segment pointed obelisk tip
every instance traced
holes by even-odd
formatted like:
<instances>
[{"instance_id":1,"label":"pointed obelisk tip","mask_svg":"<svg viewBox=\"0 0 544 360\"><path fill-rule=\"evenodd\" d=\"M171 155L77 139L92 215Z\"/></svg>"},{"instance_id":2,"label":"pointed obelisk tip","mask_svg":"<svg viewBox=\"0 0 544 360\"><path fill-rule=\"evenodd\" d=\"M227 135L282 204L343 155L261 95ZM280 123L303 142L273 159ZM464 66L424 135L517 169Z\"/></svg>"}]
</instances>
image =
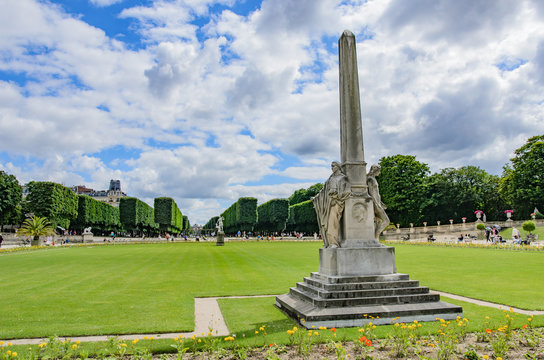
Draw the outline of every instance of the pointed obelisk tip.
<instances>
[{"instance_id":1,"label":"pointed obelisk tip","mask_svg":"<svg viewBox=\"0 0 544 360\"><path fill-rule=\"evenodd\" d=\"M349 30L345 29L347 30L343 30L345 31L343 32L342 37L355 37L353 33Z\"/></svg>"}]
</instances>

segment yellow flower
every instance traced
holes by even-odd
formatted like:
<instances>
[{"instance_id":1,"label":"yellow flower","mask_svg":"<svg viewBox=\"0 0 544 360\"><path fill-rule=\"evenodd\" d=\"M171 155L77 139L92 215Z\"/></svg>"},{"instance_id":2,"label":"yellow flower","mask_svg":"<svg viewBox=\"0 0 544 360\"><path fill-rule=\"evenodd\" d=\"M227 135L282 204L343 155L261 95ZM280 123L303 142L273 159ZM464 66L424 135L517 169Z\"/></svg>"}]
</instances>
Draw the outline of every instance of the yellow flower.
<instances>
[{"instance_id":1,"label":"yellow flower","mask_svg":"<svg viewBox=\"0 0 544 360\"><path fill-rule=\"evenodd\" d=\"M191 335L191 339L194 340L196 339L196 335L195 333L192 337Z\"/></svg>"},{"instance_id":2,"label":"yellow flower","mask_svg":"<svg viewBox=\"0 0 544 360\"><path fill-rule=\"evenodd\" d=\"M152 335L150 338L149 336L149 340L154 340L154 337Z\"/></svg>"},{"instance_id":3,"label":"yellow flower","mask_svg":"<svg viewBox=\"0 0 544 360\"><path fill-rule=\"evenodd\" d=\"M497 357L496 360L502 360L502 357Z\"/></svg>"},{"instance_id":4,"label":"yellow flower","mask_svg":"<svg viewBox=\"0 0 544 360\"><path fill-rule=\"evenodd\" d=\"M7 343L8 346L12 346L13 344L10 342Z\"/></svg>"},{"instance_id":5,"label":"yellow flower","mask_svg":"<svg viewBox=\"0 0 544 360\"><path fill-rule=\"evenodd\" d=\"M293 328L294 333L295 332L299 329L295 326Z\"/></svg>"},{"instance_id":6,"label":"yellow flower","mask_svg":"<svg viewBox=\"0 0 544 360\"><path fill-rule=\"evenodd\" d=\"M139 342L139 338L138 340L137 338L133 340L132 343L133 344L135 344Z\"/></svg>"},{"instance_id":7,"label":"yellow flower","mask_svg":"<svg viewBox=\"0 0 544 360\"><path fill-rule=\"evenodd\" d=\"M42 344L41 342L38 346L41 348L42 348L48 345L44 342Z\"/></svg>"},{"instance_id":8,"label":"yellow flower","mask_svg":"<svg viewBox=\"0 0 544 360\"><path fill-rule=\"evenodd\" d=\"M400 326L399 323L395 323L394 326L396 327Z\"/></svg>"},{"instance_id":9,"label":"yellow flower","mask_svg":"<svg viewBox=\"0 0 544 360\"><path fill-rule=\"evenodd\" d=\"M256 329L255 334L259 334L259 330L258 332Z\"/></svg>"},{"instance_id":10,"label":"yellow flower","mask_svg":"<svg viewBox=\"0 0 544 360\"><path fill-rule=\"evenodd\" d=\"M489 356L487 355L483 355L483 357L481 357L485 360L488 360L489 358Z\"/></svg>"},{"instance_id":11,"label":"yellow flower","mask_svg":"<svg viewBox=\"0 0 544 360\"><path fill-rule=\"evenodd\" d=\"M488 316L486 316L485 319L488 320L491 318Z\"/></svg>"},{"instance_id":12,"label":"yellow flower","mask_svg":"<svg viewBox=\"0 0 544 360\"><path fill-rule=\"evenodd\" d=\"M213 333L212 332L208 332L208 336L213 336Z\"/></svg>"},{"instance_id":13,"label":"yellow flower","mask_svg":"<svg viewBox=\"0 0 544 360\"><path fill-rule=\"evenodd\" d=\"M316 336L320 334L316 331L314 331L314 335L316 335Z\"/></svg>"},{"instance_id":14,"label":"yellow flower","mask_svg":"<svg viewBox=\"0 0 544 360\"><path fill-rule=\"evenodd\" d=\"M292 335L294 334L294 331L290 330L287 330L287 334Z\"/></svg>"},{"instance_id":15,"label":"yellow flower","mask_svg":"<svg viewBox=\"0 0 544 360\"><path fill-rule=\"evenodd\" d=\"M0 341L0 346L3 345L4 345L4 341Z\"/></svg>"},{"instance_id":16,"label":"yellow flower","mask_svg":"<svg viewBox=\"0 0 544 360\"><path fill-rule=\"evenodd\" d=\"M12 357L17 357L17 352L12 352Z\"/></svg>"},{"instance_id":17,"label":"yellow flower","mask_svg":"<svg viewBox=\"0 0 544 360\"><path fill-rule=\"evenodd\" d=\"M262 326L258 329L261 331L265 331L265 326Z\"/></svg>"},{"instance_id":18,"label":"yellow flower","mask_svg":"<svg viewBox=\"0 0 544 360\"><path fill-rule=\"evenodd\" d=\"M175 337L173 340L176 342L179 340L178 337Z\"/></svg>"},{"instance_id":19,"label":"yellow flower","mask_svg":"<svg viewBox=\"0 0 544 360\"><path fill-rule=\"evenodd\" d=\"M311 331L310 333L309 331L308 336L311 337L312 335Z\"/></svg>"},{"instance_id":20,"label":"yellow flower","mask_svg":"<svg viewBox=\"0 0 544 360\"><path fill-rule=\"evenodd\" d=\"M10 351L12 350L9 350L5 353L9 356L10 356L12 352Z\"/></svg>"},{"instance_id":21,"label":"yellow flower","mask_svg":"<svg viewBox=\"0 0 544 360\"><path fill-rule=\"evenodd\" d=\"M127 347L127 344L125 343L121 343L120 346L123 347Z\"/></svg>"},{"instance_id":22,"label":"yellow flower","mask_svg":"<svg viewBox=\"0 0 544 360\"><path fill-rule=\"evenodd\" d=\"M376 329L376 326L374 325L373 324L372 329Z\"/></svg>"},{"instance_id":23,"label":"yellow flower","mask_svg":"<svg viewBox=\"0 0 544 360\"><path fill-rule=\"evenodd\" d=\"M201 343L201 339L198 339L198 343Z\"/></svg>"},{"instance_id":24,"label":"yellow flower","mask_svg":"<svg viewBox=\"0 0 544 360\"><path fill-rule=\"evenodd\" d=\"M78 339L77 341L74 342L79 345L81 343Z\"/></svg>"},{"instance_id":25,"label":"yellow flower","mask_svg":"<svg viewBox=\"0 0 544 360\"><path fill-rule=\"evenodd\" d=\"M144 336L144 340L147 340L149 338L146 336Z\"/></svg>"},{"instance_id":26,"label":"yellow flower","mask_svg":"<svg viewBox=\"0 0 544 360\"><path fill-rule=\"evenodd\" d=\"M366 330L362 328L357 331L359 332L364 333L365 331Z\"/></svg>"},{"instance_id":27,"label":"yellow flower","mask_svg":"<svg viewBox=\"0 0 544 360\"><path fill-rule=\"evenodd\" d=\"M79 346L77 344L73 344L72 347L72 349L75 349Z\"/></svg>"}]
</instances>

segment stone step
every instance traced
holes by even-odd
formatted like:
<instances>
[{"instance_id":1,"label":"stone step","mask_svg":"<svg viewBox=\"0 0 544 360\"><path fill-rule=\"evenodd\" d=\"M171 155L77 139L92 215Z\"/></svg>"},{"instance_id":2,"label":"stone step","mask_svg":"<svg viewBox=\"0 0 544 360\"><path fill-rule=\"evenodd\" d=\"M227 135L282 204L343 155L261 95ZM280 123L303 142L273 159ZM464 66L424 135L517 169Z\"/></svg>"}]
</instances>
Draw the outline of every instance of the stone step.
<instances>
[{"instance_id":1,"label":"stone step","mask_svg":"<svg viewBox=\"0 0 544 360\"><path fill-rule=\"evenodd\" d=\"M315 287L330 291L355 290L387 289L390 288L419 287L419 281L417 280L384 281L368 282L340 283L332 283L324 282L320 280L309 277L305 277L304 282Z\"/></svg>"},{"instance_id":2,"label":"stone step","mask_svg":"<svg viewBox=\"0 0 544 360\"><path fill-rule=\"evenodd\" d=\"M316 307L312 303L289 294L280 295L276 299L276 306L288 315L296 319L302 319L301 324L307 328L323 326L329 327L348 327L363 326L371 321L376 325L391 324L395 318L399 318L396 322L412 322L413 320L424 321L433 321L437 318L448 320L454 319L458 316L462 316L462 307L438 301L420 303L377 305L369 305L338 307Z\"/></svg>"},{"instance_id":3,"label":"stone step","mask_svg":"<svg viewBox=\"0 0 544 360\"><path fill-rule=\"evenodd\" d=\"M321 299L312 294L296 288L290 288L290 295L312 304L317 307L323 308L340 307L347 307L369 305L378 305L399 304L418 303L431 302L440 300L439 294L433 293L423 294L380 296L332 299Z\"/></svg>"},{"instance_id":4,"label":"stone step","mask_svg":"<svg viewBox=\"0 0 544 360\"><path fill-rule=\"evenodd\" d=\"M311 272L311 278L326 283L332 284L351 283L379 282L410 280L409 279L409 275L396 273L392 274L380 275L349 276L333 276L320 274L316 272Z\"/></svg>"},{"instance_id":5,"label":"stone step","mask_svg":"<svg viewBox=\"0 0 544 360\"><path fill-rule=\"evenodd\" d=\"M313 295L319 298L326 299L332 299L373 297L400 295L427 294L430 290L426 287L422 287L418 286L414 287L390 288L382 289L356 290L348 289L329 291L319 288L306 283L299 283L297 285L297 289Z\"/></svg>"}]
</instances>

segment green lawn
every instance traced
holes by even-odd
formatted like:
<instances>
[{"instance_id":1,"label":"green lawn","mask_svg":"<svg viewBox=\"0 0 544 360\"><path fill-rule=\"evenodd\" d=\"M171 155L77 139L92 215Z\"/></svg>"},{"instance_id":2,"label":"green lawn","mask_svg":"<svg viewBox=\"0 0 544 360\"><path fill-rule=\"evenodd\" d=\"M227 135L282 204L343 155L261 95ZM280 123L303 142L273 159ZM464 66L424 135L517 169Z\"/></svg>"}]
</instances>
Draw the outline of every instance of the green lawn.
<instances>
[{"instance_id":1,"label":"green lawn","mask_svg":"<svg viewBox=\"0 0 544 360\"><path fill-rule=\"evenodd\" d=\"M538 240L544 240L544 226L537 226L535 230L536 231L531 232L536 235L537 235ZM501 230L500 235L505 239L511 239L512 237L512 228L506 228L508 229ZM528 232L527 232L520 226L518 227L517 227L521 234L522 239L525 239Z\"/></svg>"},{"instance_id":2,"label":"green lawn","mask_svg":"<svg viewBox=\"0 0 544 360\"><path fill-rule=\"evenodd\" d=\"M194 319L193 297L201 296L251 295L284 293L309 273L318 269L318 242L251 243L228 243L223 247L217 247L213 244L153 244L58 248L27 252L0 254L0 271L3 275L0 296L0 339L56 335L113 334L151 332L176 332L192 330ZM542 309L544 296L544 254L539 252L521 252L487 249L452 248L400 245L396 249L398 271L410 274L411 278L420 280L421 284L435 289L531 309ZM278 329L290 321L271 306L255 316L264 316L267 323L279 321ZM238 317L248 319L247 308L240 308Z\"/></svg>"}]
</instances>

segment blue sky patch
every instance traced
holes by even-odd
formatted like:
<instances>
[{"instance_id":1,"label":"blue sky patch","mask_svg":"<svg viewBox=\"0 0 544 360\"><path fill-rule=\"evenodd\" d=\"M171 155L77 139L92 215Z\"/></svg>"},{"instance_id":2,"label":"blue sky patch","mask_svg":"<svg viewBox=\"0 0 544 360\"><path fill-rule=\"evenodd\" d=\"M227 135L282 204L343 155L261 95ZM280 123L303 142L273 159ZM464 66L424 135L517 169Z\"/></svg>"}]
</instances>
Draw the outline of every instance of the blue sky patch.
<instances>
[{"instance_id":1,"label":"blue sky patch","mask_svg":"<svg viewBox=\"0 0 544 360\"><path fill-rule=\"evenodd\" d=\"M500 62L495 64L496 67L502 71L512 71L527 63L529 61L524 59L518 58L505 58Z\"/></svg>"}]
</instances>

